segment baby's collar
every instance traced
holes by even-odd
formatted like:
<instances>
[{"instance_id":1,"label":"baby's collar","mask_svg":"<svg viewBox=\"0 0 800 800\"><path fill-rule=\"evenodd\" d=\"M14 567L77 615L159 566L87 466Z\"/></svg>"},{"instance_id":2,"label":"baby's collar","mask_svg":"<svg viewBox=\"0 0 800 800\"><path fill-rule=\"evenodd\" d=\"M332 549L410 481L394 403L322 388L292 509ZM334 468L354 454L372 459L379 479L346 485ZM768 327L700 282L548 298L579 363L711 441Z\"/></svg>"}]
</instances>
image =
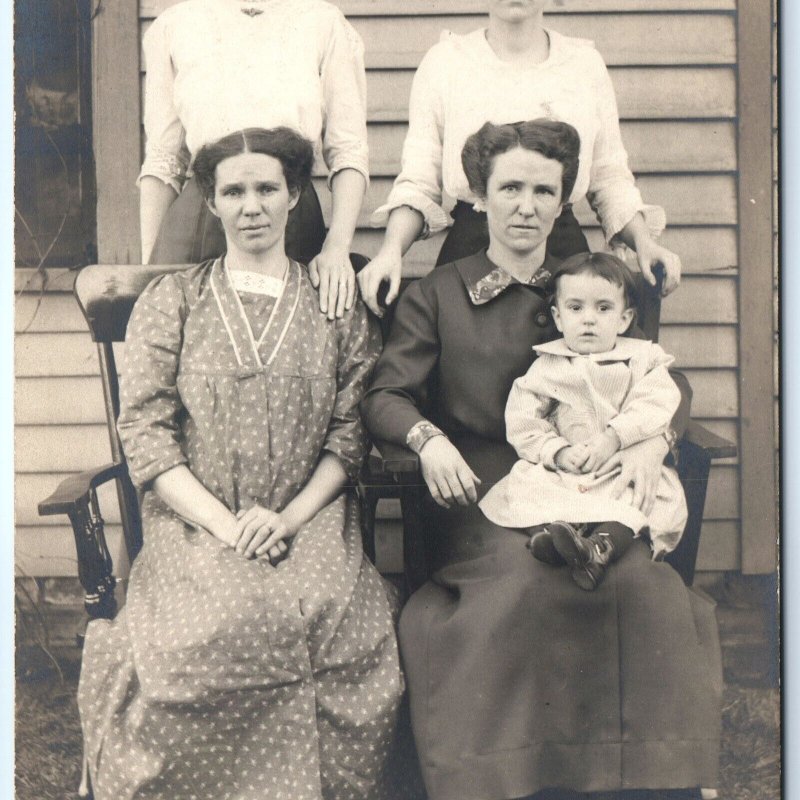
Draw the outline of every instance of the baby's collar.
<instances>
[{"instance_id":1,"label":"baby's collar","mask_svg":"<svg viewBox=\"0 0 800 800\"><path fill-rule=\"evenodd\" d=\"M609 351L584 355L579 354L569 348L564 338L534 346L533 350L540 355L544 354L572 358L588 358L594 361L605 362L627 361L641 352L650 345L650 341L619 336L616 341L614 348Z\"/></svg>"}]
</instances>

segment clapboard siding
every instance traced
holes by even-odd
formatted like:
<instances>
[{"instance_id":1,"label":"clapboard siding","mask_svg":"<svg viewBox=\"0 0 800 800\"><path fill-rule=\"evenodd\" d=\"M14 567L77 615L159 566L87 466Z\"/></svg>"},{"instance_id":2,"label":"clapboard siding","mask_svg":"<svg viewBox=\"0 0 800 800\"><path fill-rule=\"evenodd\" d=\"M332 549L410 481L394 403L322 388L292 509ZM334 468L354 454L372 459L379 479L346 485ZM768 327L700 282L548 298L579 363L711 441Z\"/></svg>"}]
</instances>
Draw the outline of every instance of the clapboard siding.
<instances>
[{"instance_id":1,"label":"clapboard siding","mask_svg":"<svg viewBox=\"0 0 800 800\"><path fill-rule=\"evenodd\" d=\"M623 136L645 199L666 207L670 225L662 241L682 256L685 276L680 290L663 303L662 344L676 355L676 363L686 371L694 389L693 414L716 432L737 441L739 430L738 346L737 157L737 21L735 0L572 0L554 3L547 25L564 33L593 39L609 65L618 98ZM73 275L51 270L48 290L40 295L36 280L16 299L16 376L17 562L21 573L43 575L75 574L73 538L63 519L38 519L35 506L64 476L110 458L95 348L85 331L82 316L69 292ZM422 55L445 28L461 32L483 25L484 0L337 0L365 41L372 180L352 249L374 256L382 233L367 226L370 212L383 200L398 169L413 71ZM714 466L698 564L701 570L739 569L741 556L738 459ZM385 568L400 569L396 504L383 504L377 534L379 560ZM422 275L429 270L443 238L441 234L414 246L403 264L408 275ZM117 561L122 552L114 490L107 486L100 491L104 514L110 525L112 553ZM175 0L139 0L139 38L155 16ZM577 209L592 247L602 247L602 233L585 203ZM103 157L138 159L142 139ZM129 197L137 190L129 181L113 188ZM320 185L321 198L327 214L330 194ZM130 68L144 72L144 61ZM18 275L18 290L26 279Z\"/></svg>"},{"instance_id":2,"label":"clapboard siding","mask_svg":"<svg viewBox=\"0 0 800 800\"><path fill-rule=\"evenodd\" d=\"M99 377L82 377L76 378L55 374L32 378L17 378L15 382L15 426L26 425L37 425L46 427L65 424L76 425L102 422L105 418L101 383ZM87 459L85 468L90 468L94 465Z\"/></svg>"},{"instance_id":3,"label":"clapboard siding","mask_svg":"<svg viewBox=\"0 0 800 800\"><path fill-rule=\"evenodd\" d=\"M83 316L72 294L49 294L41 298L37 294L29 293L18 296L15 303L15 329L16 333L69 332L79 332L86 333L86 324Z\"/></svg>"},{"instance_id":4,"label":"clapboard siding","mask_svg":"<svg viewBox=\"0 0 800 800\"><path fill-rule=\"evenodd\" d=\"M112 460L107 428L105 424L93 424L79 425L19 426L15 429L16 468L19 473L45 473L49 472L70 473L82 470L87 463L101 465Z\"/></svg>"},{"instance_id":5,"label":"clapboard siding","mask_svg":"<svg viewBox=\"0 0 800 800\"><path fill-rule=\"evenodd\" d=\"M37 577L51 577L74 576L77 572L77 562L74 538L71 527L65 525L42 527L37 524L29 525L17 525L15 547L15 566L18 575ZM121 525L113 524L105 527L107 541L117 577L127 577L128 565Z\"/></svg>"}]
</instances>

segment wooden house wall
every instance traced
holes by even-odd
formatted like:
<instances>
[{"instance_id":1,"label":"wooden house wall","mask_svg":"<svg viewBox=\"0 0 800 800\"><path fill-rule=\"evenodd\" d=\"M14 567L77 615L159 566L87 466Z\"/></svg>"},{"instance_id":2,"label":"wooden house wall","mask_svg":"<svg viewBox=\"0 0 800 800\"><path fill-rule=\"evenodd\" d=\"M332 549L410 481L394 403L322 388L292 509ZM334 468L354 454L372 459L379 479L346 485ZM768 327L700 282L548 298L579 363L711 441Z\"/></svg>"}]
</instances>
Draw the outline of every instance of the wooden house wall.
<instances>
[{"instance_id":1,"label":"wooden house wall","mask_svg":"<svg viewBox=\"0 0 800 800\"><path fill-rule=\"evenodd\" d=\"M670 225L662 240L683 257L685 276L679 290L663 304L662 342L688 376L694 389L693 414L715 431L738 442L740 405L739 366L739 310L737 144L737 0L560 0L547 17L547 24L563 33L594 39L610 68L618 98L624 139L645 200L665 206ZM40 296L36 280L17 298L17 329L33 323L16 341L16 467L17 561L20 571L40 575L75 574L74 550L65 520L38 518L35 505L68 473L108 460L109 454L95 353L70 294L71 275L59 272L50 276L50 289ZM415 66L445 28L464 33L482 24L483 0L336 0L365 41L372 178L353 249L374 255L382 233L367 226L369 213L385 197L399 166L399 155L407 123L408 94ZM701 570L735 570L742 567L739 459L731 459L713 466L698 563ZM136 191L131 181L121 185L119 175L135 176L142 143L137 137L135 150L114 166L114 191L124 193L128 215L135 207ZM389 566L398 560L396 506L384 505L378 543ZM423 274L433 262L441 237L414 245L403 265L408 274ZM155 15L176 0L140 0L138 42ZM119 554L117 515L112 493L106 491L104 508L111 528L113 554ZM577 210L594 246L601 246L600 231L587 206ZM112 263L130 262L131 244L100 259ZM328 193L322 186L319 191L327 213ZM123 37L124 26L109 20Z\"/></svg>"}]
</instances>

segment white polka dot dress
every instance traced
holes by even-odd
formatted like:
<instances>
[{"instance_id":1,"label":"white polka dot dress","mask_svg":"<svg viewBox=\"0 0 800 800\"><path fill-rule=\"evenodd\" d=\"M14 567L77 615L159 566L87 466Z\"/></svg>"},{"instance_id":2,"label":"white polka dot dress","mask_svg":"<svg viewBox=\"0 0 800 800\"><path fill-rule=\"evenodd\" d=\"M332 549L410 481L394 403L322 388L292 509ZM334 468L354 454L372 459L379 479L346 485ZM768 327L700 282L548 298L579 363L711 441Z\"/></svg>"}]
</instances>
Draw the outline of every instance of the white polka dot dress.
<instances>
[{"instance_id":1,"label":"white polka dot dress","mask_svg":"<svg viewBox=\"0 0 800 800\"><path fill-rule=\"evenodd\" d=\"M275 568L265 559L246 560L205 531L181 521L154 493L145 491L143 502L144 546L131 571L126 606L113 621L94 621L87 631L79 693L86 754L96 800L167 797L171 800L343 800L384 797L383 775L403 686L394 631L391 593L362 552L356 498L348 489L299 531L285 560ZM357 406L379 350L378 339L360 303L340 321L330 322L318 311L318 299L303 268L292 262L280 298L238 296L220 259L155 280L141 296L131 317L122 372L119 429L134 482L144 489L161 472L183 463L234 512L257 503L280 511L307 481L323 449L336 454L354 478L366 448Z\"/></svg>"}]
</instances>

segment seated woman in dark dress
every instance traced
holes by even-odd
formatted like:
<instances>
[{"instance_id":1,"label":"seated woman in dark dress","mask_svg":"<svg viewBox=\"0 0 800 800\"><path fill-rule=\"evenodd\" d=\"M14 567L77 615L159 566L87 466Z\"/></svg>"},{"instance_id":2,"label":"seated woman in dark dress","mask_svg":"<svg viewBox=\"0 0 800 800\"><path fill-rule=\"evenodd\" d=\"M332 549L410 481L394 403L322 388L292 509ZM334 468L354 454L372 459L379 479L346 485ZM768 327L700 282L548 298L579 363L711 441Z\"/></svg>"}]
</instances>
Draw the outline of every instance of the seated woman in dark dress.
<instances>
[{"instance_id":1,"label":"seated woman in dark dress","mask_svg":"<svg viewBox=\"0 0 800 800\"><path fill-rule=\"evenodd\" d=\"M513 380L525 373L535 357L533 346L558 337L549 313L546 284L559 263L546 252L545 241L576 178L579 144L577 132L565 123L541 120L509 125L486 125L465 144L462 161L472 189L486 204L490 237L489 249L437 269L411 285L400 299L390 336L361 407L369 430L378 438L411 446L420 456L422 474L431 492L425 510L434 571L430 580L410 598L401 618L400 639L409 684L413 729L430 800L509 800L552 788L582 792L611 792L622 796L693 797L716 784L719 742L721 675L717 629L712 605L686 587L671 566L651 561L647 545L639 539L595 593L581 592L564 569L555 570L531 558L522 532L491 524L475 504L512 467L517 455L505 441L504 408ZM668 442L661 435L617 454L620 485L634 485L636 505L649 511Z\"/></svg>"}]
</instances>

